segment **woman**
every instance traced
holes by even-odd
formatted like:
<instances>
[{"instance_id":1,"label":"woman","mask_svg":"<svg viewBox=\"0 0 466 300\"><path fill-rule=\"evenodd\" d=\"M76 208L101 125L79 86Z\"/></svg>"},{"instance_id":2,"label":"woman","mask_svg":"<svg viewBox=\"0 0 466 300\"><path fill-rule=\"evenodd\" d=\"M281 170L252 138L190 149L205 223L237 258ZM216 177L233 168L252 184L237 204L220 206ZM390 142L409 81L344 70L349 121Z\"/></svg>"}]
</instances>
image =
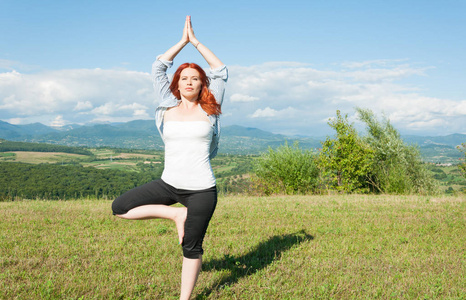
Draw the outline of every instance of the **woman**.
<instances>
[{"instance_id":1,"label":"woman","mask_svg":"<svg viewBox=\"0 0 466 300\"><path fill-rule=\"evenodd\" d=\"M179 42L157 58L152 67L152 74L156 91L162 99L156 111L156 125L165 144L165 164L163 173L161 178L126 192L115 200L112 205L113 213L120 218L136 220L160 218L170 219L175 222L180 243L183 249L183 260L180 299L189 299L197 280L201 266L203 253L202 244L207 227L215 209L217 201L216 183L209 160L216 155L219 138L219 123L220 107L223 100L224 89L228 76L226 66L204 45L200 43L194 34L189 15L185 22L182 38ZM179 67L170 83L166 74L167 67L171 67L173 59L188 43L192 44L206 60L210 67L209 79L199 65L186 63ZM180 203L186 207L171 207L176 203Z\"/></svg>"}]
</instances>

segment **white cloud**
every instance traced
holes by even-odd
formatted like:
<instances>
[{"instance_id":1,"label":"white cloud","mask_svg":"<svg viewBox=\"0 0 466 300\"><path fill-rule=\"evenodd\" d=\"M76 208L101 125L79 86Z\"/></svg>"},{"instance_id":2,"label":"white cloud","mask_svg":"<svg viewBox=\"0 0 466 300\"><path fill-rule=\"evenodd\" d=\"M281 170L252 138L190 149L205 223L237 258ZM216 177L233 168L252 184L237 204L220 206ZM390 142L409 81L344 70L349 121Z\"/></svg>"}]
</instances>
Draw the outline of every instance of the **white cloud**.
<instances>
[{"instance_id":1,"label":"white cloud","mask_svg":"<svg viewBox=\"0 0 466 300\"><path fill-rule=\"evenodd\" d=\"M432 127L443 126L447 124L445 120L439 119L429 119L431 120L422 121L418 121L412 122L407 125L408 127L417 130L421 130L424 128L428 127Z\"/></svg>"},{"instance_id":2,"label":"white cloud","mask_svg":"<svg viewBox=\"0 0 466 300\"><path fill-rule=\"evenodd\" d=\"M52 122L50 125L50 126L55 127L60 127L66 124L64 120L63 121L63 117L62 115L58 115Z\"/></svg>"},{"instance_id":3,"label":"white cloud","mask_svg":"<svg viewBox=\"0 0 466 300\"><path fill-rule=\"evenodd\" d=\"M308 64L292 62L272 62L254 66L230 66L229 71L230 76L224 101L222 122L225 126L233 124L255 127L275 132L323 135L334 132L326 123L329 117L334 116L337 109L354 119L354 107L369 108L379 115L385 114L399 131L412 133L445 134L466 131L466 100L452 100L429 96L422 86L412 85L411 78L426 80L435 69L410 66L407 60L376 60L378 61L352 62L327 70L317 69ZM19 124L38 122L49 124L85 123L106 121L115 122L152 118L156 103L149 73L122 70L78 69L42 72L31 74L23 74L13 70L0 74L0 119Z\"/></svg>"},{"instance_id":4,"label":"white cloud","mask_svg":"<svg viewBox=\"0 0 466 300\"><path fill-rule=\"evenodd\" d=\"M116 111L116 108L114 103L108 102L96 108L94 108L91 112L92 114L97 115L110 115Z\"/></svg>"},{"instance_id":5,"label":"white cloud","mask_svg":"<svg viewBox=\"0 0 466 300\"><path fill-rule=\"evenodd\" d=\"M93 107L92 103L89 101L78 101L78 102L74 108L73 110L76 111L83 111L92 109Z\"/></svg>"},{"instance_id":6,"label":"white cloud","mask_svg":"<svg viewBox=\"0 0 466 300\"><path fill-rule=\"evenodd\" d=\"M238 93L231 95L230 100L233 102L250 102L260 100L258 99L260 98L247 95L239 94L241 93Z\"/></svg>"},{"instance_id":7,"label":"white cloud","mask_svg":"<svg viewBox=\"0 0 466 300\"><path fill-rule=\"evenodd\" d=\"M133 117L137 119L146 119L150 118L150 117L146 110L135 110L133 113Z\"/></svg>"},{"instance_id":8,"label":"white cloud","mask_svg":"<svg viewBox=\"0 0 466 300\"><path fill-rule=\"evenodd\" d=\"M146 110L148 107L144 105L137 103L131 103L133 104L129 104L121 105L118 109L118 110L123 111L131 111L142 110Z\"/></svg>"},{"instance_id":9,"label":"white cloud","mask_svg":"<svg viewBox=\"0 0 466 300\"><path fill-rule=\"evenodd\" d=\"M284 109L278 110L273 109L269 107L264 108L266 109L258 109L249 117L254 118L266 118L275 117L278 119L288 119L299 116L302 117L302 112L301 112L296 109L292 107L288 107Z\"/></svg>"},{"instance_id":10,"label":"white cloud","mask_svg":"<svg viewBox=\"0 0 466 300\"><path fill-rule=\"evenodd\" d=\"M117 108L121 113L128 114L132 114L133 118L138 119L148 119L149 117L148 111L148 107L144 105L142 105L138 103L131 103L133 104L123 105Z\"/></svg>"},{"instance_id":11,"label":"white cloud","mask_svg":"<svg viewBox=\"0 0 466 300\"><path fill-rule=\"evenodd\" d=\"M6 119L5 121L11 124L17 125L25 123L24 121L23 123L23 118L9 118L11 119Z\"/></svg>"},{"instance_id":12,"label":"white cloud","mask_svg":"<svg viewBox=\"0 0 466 300\"><path fill-rule=\"evenodd\" d=\"M66 70L50 71L32 74L22 74L16 71L0 73L0 119L7 120L15 119L25 123L40 121L45 124L53 124L57 115L62 115L62 123L85 123L100 119L105 115L111 122L113 117L120 120L128 121L137 118L150 118L156 106L155 95L149 73L119 70L85 69L76 69L74 70Z\"/></svg>"},{"instance_id":13,"label":"white cloud","mask_svg":"<svg viewBox=\"0 0 466 300\"><path fill-rule=\"evenodd\" d=\"M253 118L259 118L270 117L274 117L277 115L277 111L273 109L269 108L271 107L267 107L264 109L258 109L250 116Z\"/></svg>"},{"instance_id":14,"label":"white cloud","mask_svg":"<svg viewBox=\"0 0 466 300\"><path fill-rule=\"evenodd\" d=\"M378 115L385 114L400 132L439 134L447 134L455 132L465 132L466 124L466 100L458 101L426 96L422 88L405 82L413 77L428 79L428 71L435 71L432 67L412 67L404 60L380 60L357 63L348 63L340 69L332 70L318 70L308 65L281 63L244 67L235 66L230 69L231 78L228 87L233 95L239 92L260 99L252 102L227 101L224 111L233 111L233 115L225 119L227 124L242 124L282 133L297 131L302 134L319 135L333 132L325 122L338 110L354 119L355 107L369 108ZM287 108L294 108L294 113L284 113ZM244 118L245 115L252 118Z\"/></svg>"}]
</instances>

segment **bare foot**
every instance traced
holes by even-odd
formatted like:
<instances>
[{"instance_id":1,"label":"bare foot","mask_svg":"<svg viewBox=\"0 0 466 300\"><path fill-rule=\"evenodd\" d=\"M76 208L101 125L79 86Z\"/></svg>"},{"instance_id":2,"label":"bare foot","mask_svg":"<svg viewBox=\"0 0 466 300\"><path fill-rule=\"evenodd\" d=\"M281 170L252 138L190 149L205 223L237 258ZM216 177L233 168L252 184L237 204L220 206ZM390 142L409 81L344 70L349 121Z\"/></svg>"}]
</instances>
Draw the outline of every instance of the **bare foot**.
<instances>
[{"instance_id":1,"label":"bare foot","mask_svg":"<svg viewBox=\"0 0 466 300\"><path fill-rule=\"evenodd\" d=\"M185 222L187 218L187 208L185 207L181 207L180 206L179 211L175 217L174 221L175 221L178 233L179 240L179 244L181 244L183 240L184 236L184 228Z\"/></svg>"}]
</instances>

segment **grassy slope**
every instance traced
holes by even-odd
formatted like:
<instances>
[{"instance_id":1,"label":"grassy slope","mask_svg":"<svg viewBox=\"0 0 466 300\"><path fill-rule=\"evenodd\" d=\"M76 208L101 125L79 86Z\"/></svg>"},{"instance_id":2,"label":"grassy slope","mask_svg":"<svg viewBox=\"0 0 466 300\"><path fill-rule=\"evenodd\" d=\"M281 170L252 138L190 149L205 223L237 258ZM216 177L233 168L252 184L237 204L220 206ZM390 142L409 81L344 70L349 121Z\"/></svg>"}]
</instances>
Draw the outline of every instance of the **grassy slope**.
<instances>
[{"instance_id":1,"label":"grassy slope","mask_svg":"<svg viewBox=\"0 0 466 300\"><path fill-rule=\"evenodd\" d=\"M409 196L354 196L225 197L220 200L205 241L204 263L194 297L198 299L254 299L371 298L428 299L441 298L462 299L466 298L465 273L466 237L465 198L432 198ZM150 299L177 299L181 264L181 250L177 244L174 225L165 220L131 221L117 219L110 214L110 201L28 201L0 203L0 299Z\"/></svg>"}]
</instances>

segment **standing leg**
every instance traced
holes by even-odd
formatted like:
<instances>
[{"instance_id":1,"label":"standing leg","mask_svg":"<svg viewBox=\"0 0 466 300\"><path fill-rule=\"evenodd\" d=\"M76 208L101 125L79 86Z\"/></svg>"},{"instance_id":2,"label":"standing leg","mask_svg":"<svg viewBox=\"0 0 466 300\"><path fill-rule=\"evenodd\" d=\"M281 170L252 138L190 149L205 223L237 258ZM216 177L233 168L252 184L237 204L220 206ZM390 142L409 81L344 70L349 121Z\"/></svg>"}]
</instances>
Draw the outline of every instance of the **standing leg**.
<instances>
[{"instance_id":1,"label":"standing leg","mask_svg":"<svg viewBox=\"0 0 466 300\"><path fill-rule=\"evenodd\" d=\"M181 282L181 289L180 300L189 299L191 295L198 278L202 263L202 255L199 255L199 258L193 259L183 257L182 273Z\"/></svg>"},{"instance_id":2,"label":"standing leg","mask_svg":"<svg viewBox=\"0 0 466 300\"><path fill-rule=\"evenodd\" d=\"M181 281L181 288L180 299L189 299L197 281L199 273L201 269L203 249L202 248L203 240L210 220L214 212L217 202L217 198L216 187L194 192L190 191L188 197L179 200L188 208L188 213L185 224L185 236L183 240L183 263Z\"/></svg>"}]
</instances>

